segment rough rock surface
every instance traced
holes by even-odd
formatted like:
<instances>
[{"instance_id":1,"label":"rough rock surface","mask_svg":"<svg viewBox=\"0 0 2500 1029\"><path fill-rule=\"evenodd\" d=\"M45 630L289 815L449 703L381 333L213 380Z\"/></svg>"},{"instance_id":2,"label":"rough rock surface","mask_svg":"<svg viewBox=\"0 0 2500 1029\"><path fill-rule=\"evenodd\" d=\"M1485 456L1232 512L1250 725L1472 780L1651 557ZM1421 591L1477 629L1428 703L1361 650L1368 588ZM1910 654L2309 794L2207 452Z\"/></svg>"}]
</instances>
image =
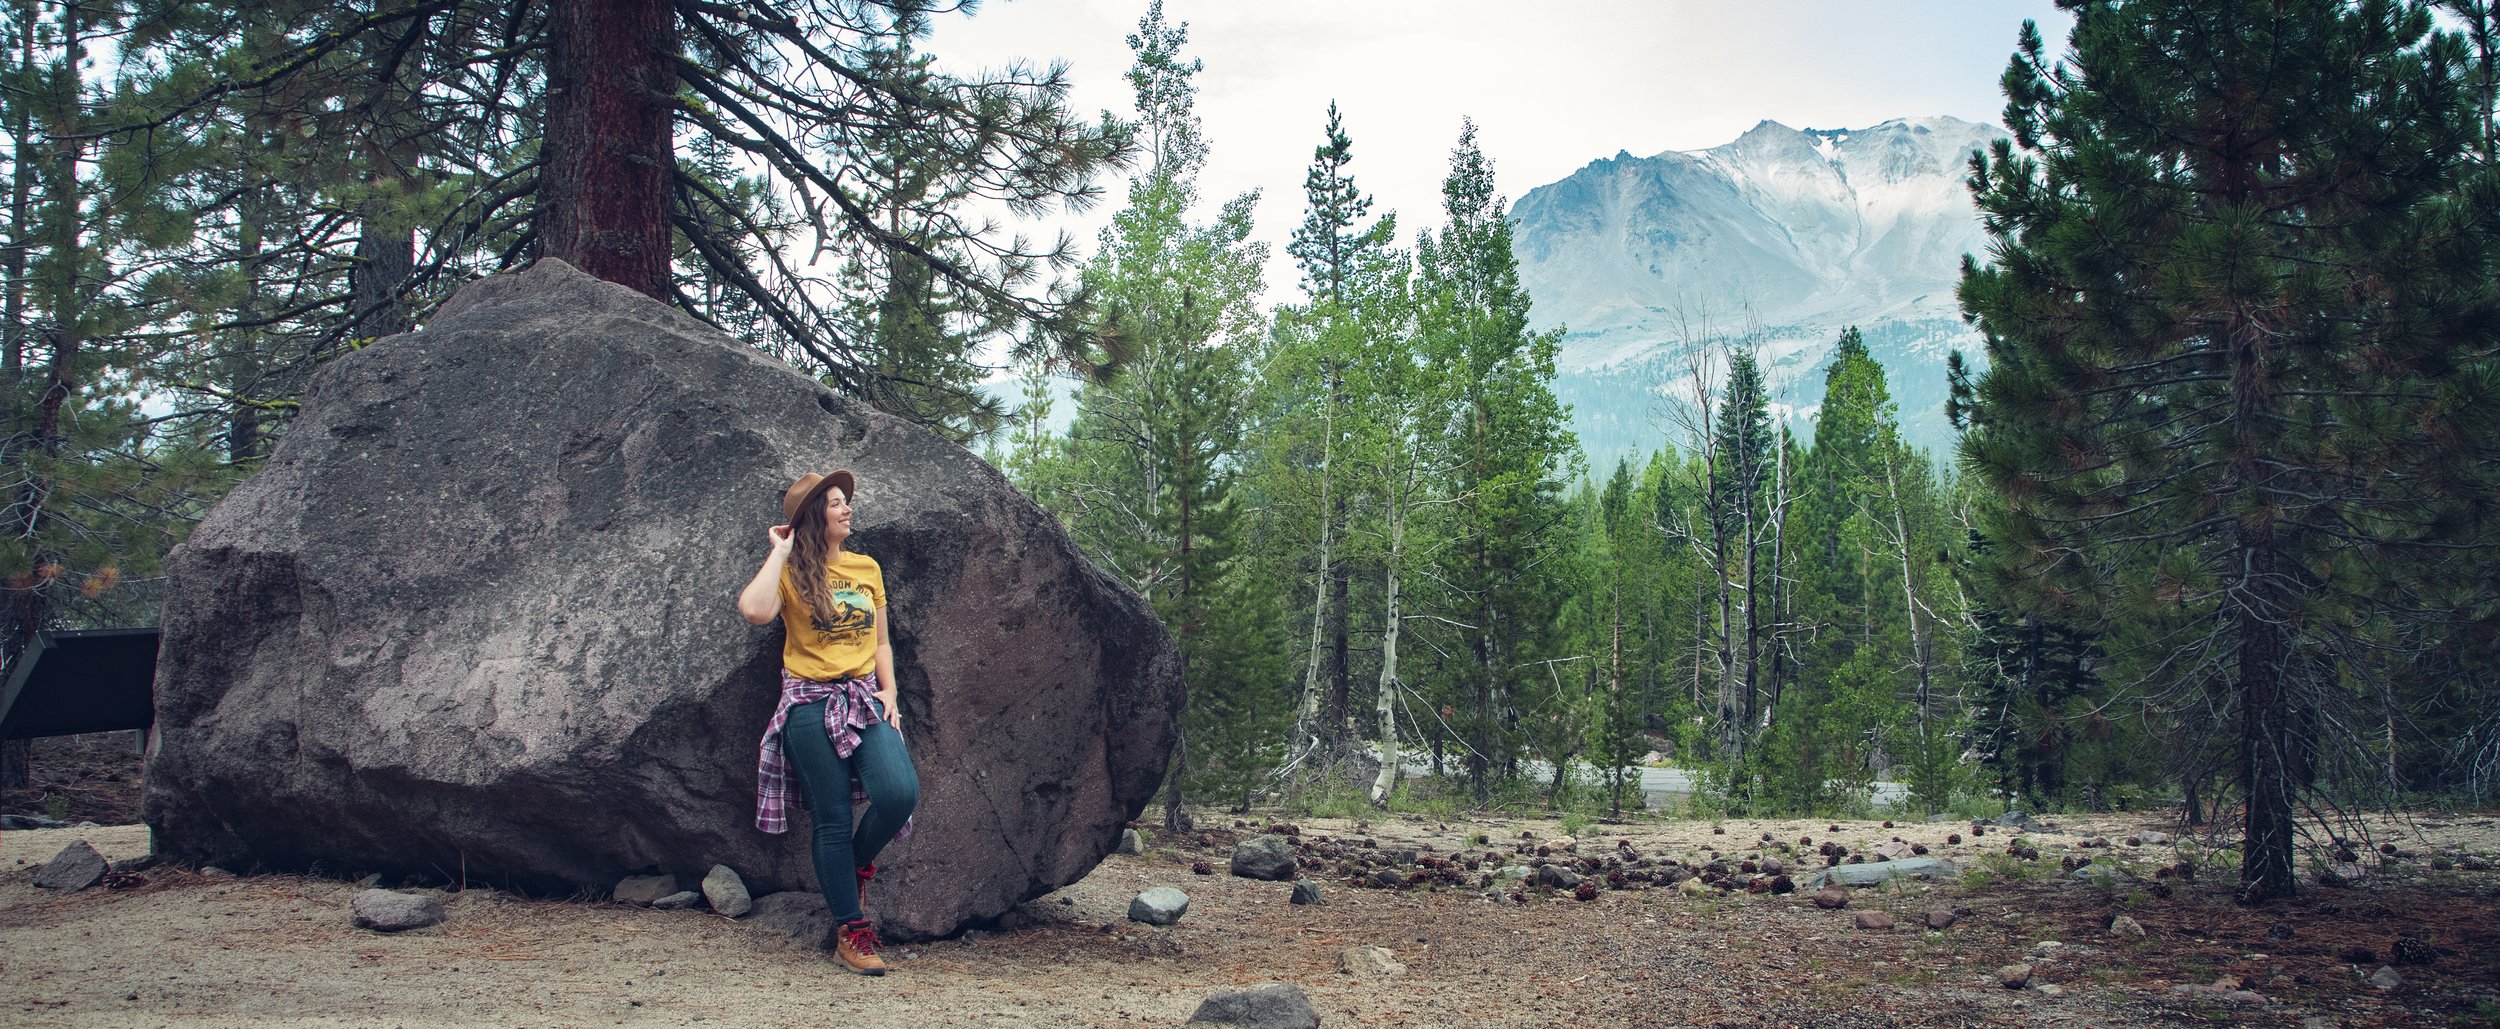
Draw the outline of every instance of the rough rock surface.
<instances>
[{"instance_id":1,"label":"rough rock surface","mask_svg":"<svg viewBox=\"0 0 2500 1029\"><path fill-rule=\"evenodd\" d=\"M731 918L743 916L753 908L752 898L742 879L734 870L725 865L714 865L702 880L700 888L703 896L713 911Z\"/></svg>"},{"instance_id":2,"label":"rough rock surface","mask_svg":"<svg viewBox=\"0 0 2500 1029\"><path fill-rule=\"evenodd\" d=\"M323 366L277 453L210 513L170 560L144 815L173 859L299 871L317 864L409 873L461 867L474 879L568 892L652 866L691 877L729 863L759 892L813 889L803 807L782 837L753 829L757 739L775 703L781 630L743 623L733 601L764 556L784 488L799 473L849 466L861 479L854 548L880 561L887 581L904 728L923 787L913 836L887 850L869 912L897 939L946 934L1079 878L1108 853L1161 781L1181 694L1174 647L1145 603L1084 560L1052 519L961 446L869 408L650 299L547 260L525 272L470 283L418 331L380 341Z\"/></svg>"},{"instance_id":3,"label":"rough rock surface","mask_svg":"<svg viewBox=\"0 0 2500 1029\"><path fill-rule=\"evenodd\" d=\"M1343 949L1338 956L1337 970L1359 979L1392 978L1405 975L1408 970L1404 964L1396 960L1393 952L1386 948L1377 946L1352 946Z\"/></svg>"},{"instance_id":4,"label":"rough rock surface","mask_svg":"<svg viewBox=\"0 0 2500 1029\"><path fill-rule=\"evenodd\" d=\"M108 871L108 863L95 848L83 839L67 845L37 871L32 884L38 887L73 892L83 890L98 883Z\"/></svg>"},{"instance_id":5,"label":"rough rock surface","mask_svg":"<svg viewBox=\"0 0 2500 1029\"><path fill-rule=\"evenodd\" d=\"M1275 984L1244 991L1209 996L1190 1017L1187 1023L1238 1026L1248 1029L1318 1029L1320 1019L1307 997L1298 987L1286 984Z\"/></svg>"},{"instance_id":6,"label":"rough rock surface","mask_svg":"<svg viewBox=\"0 0 2500 1029\"><path fill-rule=\"evenodd\" d=\"M1293 881L1298 873L1297 853L1291 842L1281 836L1266 834L1242 840L1236 845L1230 860L1230 871L1234 876L1270 881Z\"/></svg>"},{"instance_id":7,"label":"rough rock surface","mask_svg":"<svg viewBox=\"0 0 2500 1029\"><path fill-rule=\"evenodd\" d=\"M1908 877L1946 879L1960 876L1960 869L1950 861L1929 857L1913 857L1905 859L1858 865L1841 865L1818 870L1799 883L1801 889L1818 889L1826 885L1861 886L1877 884L1890 879Z\"/></svg>"},{"instance_id":8,"label":"rough rock surface","mask_svg":"<svg viewBox=\"0 0 2500 1029\"><path fill-rule=\"evenodd\" d=\"M679 893L681 888L676 875L662 874L628 876L617 882L611 891L611 899L619 902L645 906L651 906L661 899Z\"/></svg>"},{"instance_id":9,"label":"rough rock surface","mask_svg":"<svg viewBox=\"0 0 2500 1029\"><path fill-rule=\"evenodd\" d=\"M1325 904L1318 885L1308 880L1302 880L1294 883L1289 899L1291 904L1308 906Z\"/></svg>"},{"instance_id":10,"label":"rough rock surface","mask_svg":"<svg viewBox=\"0 0 2500 1029\"><path fill-rule=\"evenodd\" d=\"M1187 893L1173 887L1157 886L1143 891L1131 900L1127 913L1128 919L1157 926L1175 925L1186 913L1191 902Z\"/></svg>"},{"instance_id":11,"label":"rough rock surface","mask_svg":"<svg viewBox=\"0 0 2500 1029\"><path fill-rule=\"evenodd\" d=\"M830 948L837 925L820 894L814 892L787 891L756 898L749 916L742 921L781 935L805 947L817 949Z\"/></svg>"},{"instance_id":12,"label":"rough rock surface","mask_svg":"<svg viewBox=\"0 0 2500 1029\"><path fill-rule=\"evenodd\" d=\"M351 901L352 922L358 927L382 932L399 932L433 925L444 921L445 913L439 904L430 897L379 889L368 889L358 893Z\"/></svg>"}]
</instances>

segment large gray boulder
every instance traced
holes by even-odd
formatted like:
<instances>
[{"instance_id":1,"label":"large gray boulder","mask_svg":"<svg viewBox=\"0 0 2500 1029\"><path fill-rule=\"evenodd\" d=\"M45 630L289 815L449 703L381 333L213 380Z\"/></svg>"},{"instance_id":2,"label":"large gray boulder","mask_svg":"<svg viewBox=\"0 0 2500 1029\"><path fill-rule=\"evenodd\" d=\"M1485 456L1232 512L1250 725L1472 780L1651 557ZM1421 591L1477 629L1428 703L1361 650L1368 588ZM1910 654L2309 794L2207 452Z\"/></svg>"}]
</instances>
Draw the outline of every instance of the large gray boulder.
<instances>
[{"instance_id":1,"label":"large gray boulder","mask_svg":"<svg viewBox=\"0 0 2500 1029\"><path fill-rule=\"evenodd\" d=\"M696 879L716 863L739 868L755 893L813 889L803 805L785 836L753 829L757 742L776 700L781 629L743 623L733 600L763 558L785 485L804 471L851 467L860 475L854 547L880 561L888 580L903 722L923 789L914 835L886 850L868 908L890 937L940 936L1078 879L1101 860L1158 786L1181 698L1174 647L1146 604L1085 561L1052 519L959 445L851 401L677 311L549 260L525 271L469 284L421 330L377 342L325 365L268 466L214 508L170 561L144 810L162 852L187 863L439 875L569 892L655 869Z\"/></svg>"}]
</instances>

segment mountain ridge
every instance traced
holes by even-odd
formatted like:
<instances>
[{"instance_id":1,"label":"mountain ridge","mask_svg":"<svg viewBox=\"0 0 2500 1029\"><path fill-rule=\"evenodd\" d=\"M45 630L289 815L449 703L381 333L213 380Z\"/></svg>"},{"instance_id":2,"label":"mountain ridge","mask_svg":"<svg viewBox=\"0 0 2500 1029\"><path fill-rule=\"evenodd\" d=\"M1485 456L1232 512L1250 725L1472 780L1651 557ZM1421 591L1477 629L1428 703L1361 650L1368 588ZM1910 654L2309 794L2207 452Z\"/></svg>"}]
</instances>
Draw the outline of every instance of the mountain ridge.
<instances>
[{"instance_id":1,"label":"mountain ridge","mask_svg":"<svg viewBox=\"0 0 2500 1029\"><path fill-rule=\"evenodd\" d=\"M1640 370L1674 368L1698 340L1742 341L1756 347L1794 418L1804 419L1820 395L1819 369L1843 326L1859 325L1888 372L1909 436L1929 448L1950 444L1941 414L1944 351L1977 348L1977 337L1961 321L1955 294L1962 254L1985 252L1986 239L1964 182L1969 153L2005 136L2001 129L1943 116L1894 118L1860 129L1796 129L1766 118L1729 143L1701 150L1596 158L1562 180L1533 188L1513 206L1514 245L1536 328L1565 328L1557 390L1586 412L1574 413L1594 468L1621 452L1654 449L1665 440L1628 422L1626 405L1655 407L1661 382L1641 382Z\"/></svg>"}]
</instances>

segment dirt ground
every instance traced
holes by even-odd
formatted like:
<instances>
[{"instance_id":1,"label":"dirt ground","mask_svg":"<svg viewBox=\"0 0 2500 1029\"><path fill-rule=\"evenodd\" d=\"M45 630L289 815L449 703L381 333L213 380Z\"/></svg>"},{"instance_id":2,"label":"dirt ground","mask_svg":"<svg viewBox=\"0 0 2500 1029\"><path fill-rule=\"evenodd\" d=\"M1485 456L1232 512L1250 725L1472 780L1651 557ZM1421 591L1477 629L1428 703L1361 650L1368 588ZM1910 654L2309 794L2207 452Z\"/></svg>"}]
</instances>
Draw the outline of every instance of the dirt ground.
<instances>
[{"instance_id":1,"label":"dirt ground","mask_svg":"<svg viewBox=\"0 0 2500 1029\"><path fill-rule=\"evenodd\" d=\"M73 839L87 839L112 860L146 853L143 825L0 833L0 1024L15 1026L777 1026L834 1022L865 1027L1181 1025L1206 995L1269 982L1300 985L1329 1026L2477 1025L2500 1017L2500 872L2431 868L2432 858L2500 857L2500 818L2489 812L2372 820L2369 841L2398 847L2353 888L2306 887L2295 901L2250 908L2228 902L2228 869L2213 868L2185 886L2152 870L2181 860L2177 845L2129 846L2129 833L2170 827L2140 816L2063 817L2020 837L2042 852L2036 861L2006 857L2007 831L1974 837L1967 823L1679 821L1591 827L1575 854L1704 862L1755 854L1765 834L1807 855L1831 841L1862 855L1896 836L1982 872L1951 880L1852 890L1848 909L1827 911L1796 895L1601 888L1586 902L1565 891L1467 886L1353 887L1343 871L1411 849L1435 859L1536 846L1553 848L1558 826L1535 819L1312 821L1295 827L1318 854L1323 906L1290 906L1288 886L1224 873L1233 841L1269 827L1208 813L1206 833L1154 839L1140 856L1113 856L1082 882L1022 907L1019 927L888 949L894 974L864 979L766 929L704 913L518 897L482 889L443 893L448 922L393 937L351 927L351 883L290 876L235 878L166 866L69 896L32 887L33 870ZM1177 886L1193 898L1181 923L1161 929L1126 920L1129 899L1149 885ZM1342 951L1386 947L1406 971L1386 976L1341 970ZM2233 977L2262 1000L2173 990ZM2106 872L2079 880L2060 874L2061 859L2091 854ZM2021 960L2036 968L2024 989L1999 986L1996 969ZM2107 927L2122 912L2145 926L2145 939L2114 938ZM1856 913L1892 913L1899 929L1855 929ZM1927 931L1922 916L1939 907L1961 913L1951 928ZM2398 981L2384 990L2367 979L2384 965Z\"/></svg>"}]
</instances>

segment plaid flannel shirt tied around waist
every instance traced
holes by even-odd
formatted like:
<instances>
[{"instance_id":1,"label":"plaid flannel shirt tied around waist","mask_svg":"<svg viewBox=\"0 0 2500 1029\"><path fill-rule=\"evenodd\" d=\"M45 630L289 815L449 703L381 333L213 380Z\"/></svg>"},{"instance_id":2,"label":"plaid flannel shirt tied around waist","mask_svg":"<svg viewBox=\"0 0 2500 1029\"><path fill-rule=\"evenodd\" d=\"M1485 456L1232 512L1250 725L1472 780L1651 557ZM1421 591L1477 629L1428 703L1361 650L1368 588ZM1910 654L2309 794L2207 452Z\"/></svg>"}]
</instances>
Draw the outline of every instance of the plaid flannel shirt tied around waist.
<instances>
[{"instance_id":1,"label":"plaid flannel shirt tied around waist","mask_svg":"<svg viewBox=\"0 0 2500 1029\"><path fill-rule=\"evenodd\" d=\"M825 682L800 678L783 669L780 699L760 743L756 827L764 833L779 834L787 832L790 771L780 743L791 709L824 700L825 728L838 756L847 760L860 744L860 730L883 720L873 702L880 686L874 672L854 678ZM851 801L856 804L866 799L861 787L854 781ZM911 825L908 819L896 838L908 837Z\"/></svg>"}]
</instances>

